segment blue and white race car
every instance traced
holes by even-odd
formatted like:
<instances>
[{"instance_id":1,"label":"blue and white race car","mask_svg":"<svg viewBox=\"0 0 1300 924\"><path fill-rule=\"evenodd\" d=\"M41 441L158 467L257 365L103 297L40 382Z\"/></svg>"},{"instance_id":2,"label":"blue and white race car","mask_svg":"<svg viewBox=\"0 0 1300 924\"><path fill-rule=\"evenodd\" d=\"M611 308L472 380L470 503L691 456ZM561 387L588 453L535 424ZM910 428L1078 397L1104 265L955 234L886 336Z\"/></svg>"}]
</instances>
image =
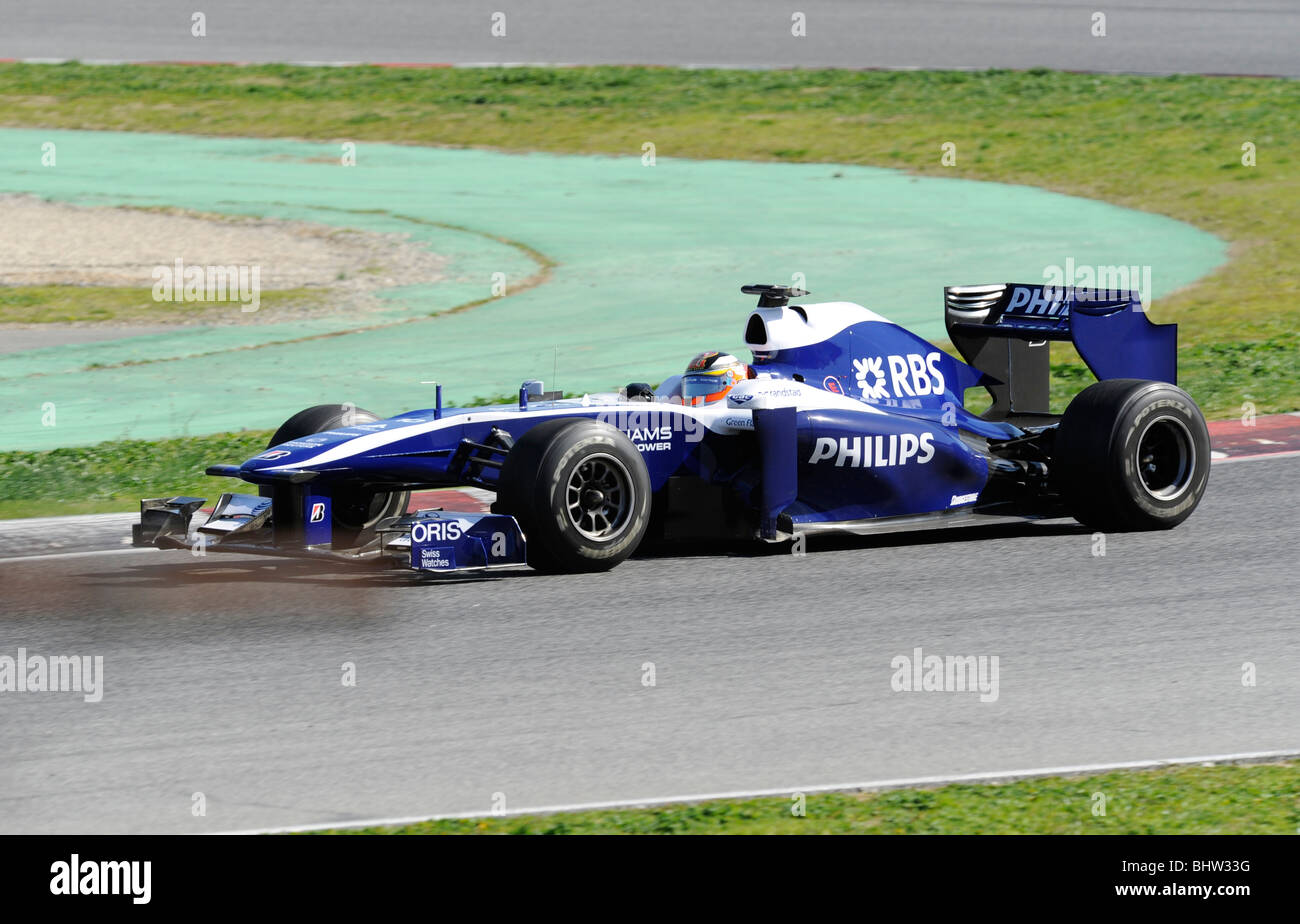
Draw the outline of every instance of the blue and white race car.
<instances>
[{"instance_id":1,"label":"blue and white race car","mask_svg":"<svg viewBox=\"0 0 1300 924\"><path fill-rule=\"evenodd\" d=\"M869 532L1071 516L1099 531L1175 527L1194 511L1206 487L1211 452L1203 414L1176 382L1176 326L1151 323L1136 294L1017 284L946 287L946 330L966 363L857 303L791 303L809 293L781 285L744 286L742 292L760 297L743 330L754 360L738 375L708 379L735 365L703 353L688 371L653 388L635 383L615 393L566 398L525 381L516 404L443 409L439 387L436 406L384 419L347 405L322 405L299 412L279 428L266 451L238 465L213 465L207 472L257 485L257 493L224 493L201 525L191 524L205 499L179 496L144 500L135 544L344 560L386 559L413 569L438 572L527 564L546 571L608 570L646 542L718 538L778 541L823 531ZM1069 340L1099 380L1073 398L1062 416L1049 413L1049 343ZM494 492L490 513L407 509L411 491L457 486ZM992 406L977 416L963 405L967 389L983 386L992 395Z\"/></svg>"}]
</instances>

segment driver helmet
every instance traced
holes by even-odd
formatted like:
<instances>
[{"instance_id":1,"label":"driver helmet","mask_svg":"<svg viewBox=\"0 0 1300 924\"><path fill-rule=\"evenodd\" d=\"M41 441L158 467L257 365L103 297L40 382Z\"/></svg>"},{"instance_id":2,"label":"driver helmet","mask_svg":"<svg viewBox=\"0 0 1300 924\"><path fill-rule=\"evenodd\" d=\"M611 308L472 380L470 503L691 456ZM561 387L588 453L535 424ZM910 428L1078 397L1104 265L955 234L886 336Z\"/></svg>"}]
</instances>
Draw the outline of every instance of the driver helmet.
<instances>
[{"instance_id":1,"label":"driver helmet","mask_svg":"<svg viewBox=\"0 0 1300 924\"><path fill-rule=\"evenodd\" d=\"M710 403L722 399L735 385L751 376L750 367L731 354L714 351L707 351L699 354L689 363L681 380L681 391L683 403L687 405L698 405Z\"/></svg>"}]
</instances>

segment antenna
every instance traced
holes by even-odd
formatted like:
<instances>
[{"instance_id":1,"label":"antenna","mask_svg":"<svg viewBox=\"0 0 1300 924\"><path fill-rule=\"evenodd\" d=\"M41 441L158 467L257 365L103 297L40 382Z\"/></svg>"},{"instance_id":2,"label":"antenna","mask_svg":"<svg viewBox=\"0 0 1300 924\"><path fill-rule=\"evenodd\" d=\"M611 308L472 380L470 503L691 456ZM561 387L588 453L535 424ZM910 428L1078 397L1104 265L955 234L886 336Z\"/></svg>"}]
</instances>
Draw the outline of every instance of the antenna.
<instances>
[{"instance_id":1,"label":"antenna","mask_svg":"<svg viewBox=\"0 0 1300 924\"><path fill-rule=\"evenodd\" d=\"M430 384L435 385L435 419L441 419L442 413L442 386L440 382L431 380L432 381L421 381L420 384Z\"/></svg>"}]
</instances>

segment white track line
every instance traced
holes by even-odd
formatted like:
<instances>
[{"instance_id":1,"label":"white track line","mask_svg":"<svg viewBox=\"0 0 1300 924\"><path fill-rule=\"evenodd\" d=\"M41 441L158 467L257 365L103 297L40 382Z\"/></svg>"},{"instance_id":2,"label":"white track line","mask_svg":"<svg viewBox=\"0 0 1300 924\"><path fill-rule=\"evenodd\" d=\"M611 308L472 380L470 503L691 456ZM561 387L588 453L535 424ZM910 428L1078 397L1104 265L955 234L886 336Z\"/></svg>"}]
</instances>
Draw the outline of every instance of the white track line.
<instances>
[{"instance_id":1,"label":"white track line","mask_svg":"<svg viewBox=\"0 0 1300 924\"><path fill-rule=\"evenodd\" d=\"M129 548L122 548L73 552L53 553L0 558L0 564L36 561L65 559L96 556L101 555L115 555L144 552L156 552L160 550L153 547L131 547Z\"/></svg>"},{"instance_id":2,"label":"white track line","mask_svg":"<svg viewBox=\"0 0 1300 924\"><path fill-rule=\"evenodd\" d=\"M1254 454L1241 456L1227 456L1223 458L1212 459L1212 464L1221 464L1237 462L1254 461L1300 456L1300 450L1287 450L1275 452Z\"/></svg>"},{"instance_id":3,"label":"white track line","mask_svg":"<svg viewBox=\"0 0 1300 924\"><path fill-rule=\"evenodd\" d=\"M756 798L837 792L850 792L929 787L959 783L993 783L1052 776L1072 776L1118 770L1137 770L1196 764L1248 763L1300 758L1300 748L1193 757L1074 765L1034 769L905 778L856 783L789 787L755 790L743 790L642 799L554 805L510 810L504 813L472 812L386 818L242 830L216 833L240 835L294 833L309 831L404 825L432 821L551 814L623 808L641 808L724 799Z\"/></svg>"},{"instance_id":4,"label":"white track line","mask_svg":"<svg viewBox=\"0 0 1300 924\"><path fill-rule=\"evenodd\" d=\"M253 67L276 63L299 67L343 68L365 66L404 69L437 69L448 68L469 69L502 68L570 68L612 65L584 63L544 61L415 62L324 60L307 60L280 62L224 60L195 60L185 59L163 60L139 58L129 59L0 58L0 63L49 64L76 63L99 66L142 65L149 66L210 66ZM814 65L807 69L822 70L844 70L858 72L908 72L934 70L977 72L990 69L987 65L924 64L920 65L866 66ZM784 71L796 70L801 65L783 65L775 67L752 64L703 63L669 64L652 64L642 61L629 61L617 66L673 67L688 70ZM1167 72L1134 70L1126 71L1101 71L1081 69L1065 69L1063 73L1107 75L1170 76ZM1199 76L1234 78L1266 78L1291 79L1284 75L1227 73L1210 71Z\"/></svg>"},{"instance_id":5,"label":"white track line","mask_svg":"<svg viewBox=\"0 0 1300 924\"><path fill-rule=\"evenodd\" d=\"M117 522L125 523L136 522L139 518L139 512L119 512L113 513L52 516L0 520L0 533L10 528L18 528L39 527L55 525L67 525L71 526L105 524Z\"/></svg>"}]
</instances>

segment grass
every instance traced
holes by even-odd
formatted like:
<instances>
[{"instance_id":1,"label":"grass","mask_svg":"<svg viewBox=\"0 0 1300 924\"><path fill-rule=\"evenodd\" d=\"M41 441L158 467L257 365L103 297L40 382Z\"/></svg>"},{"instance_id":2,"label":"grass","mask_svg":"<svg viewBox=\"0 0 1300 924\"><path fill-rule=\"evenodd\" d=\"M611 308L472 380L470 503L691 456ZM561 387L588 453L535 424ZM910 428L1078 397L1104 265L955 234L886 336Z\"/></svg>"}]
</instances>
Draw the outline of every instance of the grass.
<instances>
[{"instance_id":1,"label":"grass","mask_svg":"<svg viewBox=\"0 0 1300 924\"><path fill-rule=\"evenodd\" d=\"M1296 834L1300 828L1300 762L1242 766L1190 766L1138 772L1120 771L1081 777L1049 777L1003 784L957 784L934 788L855 793L831 793L806 796L804 817L793 815L794 797L722 800L657 807L421 822L398 827L334 830L327 833L458 834L1168 834ZM1105 815L1093 814L1099 792L1104 798Z\"/></svg>"},{"instance_id":2,"label":"grass","mask_svg":"<svg viewBox=\"0 0 1300 924\"><path fill-rule=\"evenodd\" d=\"M1228 266L1154 306L1153 320L1181 322L1181 380L1211 416L1236 416L1247 399L1262 413L1300 408L1300 307L1294 254L1300 251L1300 82L1273 79L1069 74L1044 70L967 72L739 71L624 67L439 69L89 65L0 64L0 124L11 125L491 147L502 149L640 155L645 141L655 143L657 156L858 163L899 168L919 173L1028 184L1170 215L1220 235L1233 244ZM941 165L941 144L956 144L956 165ZM1254 144L1257 167L1242 165L1242 145Z\"/></svg>"},{"instance_id":3,"label":"grass","mask_svg":"<svg viewBox=\"0 0 1300 924\"><path fill-rule=\"evenodd\" d=\"M239 490L230 479L205 476L206 466L222 462L239 463L263 450L272 434L271 430L253 430L240 432L159 440L115 440L88 447L66 448L43 451L0 451L0 518L69 514L138 511L140 499L163 495L193 495L214 499L225 490Z\"/></svg>"},{"instance_id":4,"label":"grass","mask_svg":"<svg viewBox=\"0 0 1300 924\"><path fill-rule=\"evenodd\" d=\"M1266 413L1292 408L1298 403L1289 396L1300 389L1300 332L1286 332L1258 339L1197 342L1182 345L1179 352L1179 384L1191 392L1210 419L1239 417L1246 401L1270 409ZM1070 344L1053 343L1050 400L1052 413L1063 413L1071 398L1095 380ZM968 391L966 406L978 414L989 404L983 389Z\"/></svg>"},{"instance_id":5,"label":"grass","mask_svg":"<svg viewBox=\"0 0 1300 924\"><path fill-rule=\"evenodd\" d=\"M154 301L151 288L80 285L25 285L21 286L0 286L0 323L34 324L64 322L143 322L166 323L197 321L240 311L241 303L234 299L224 302ZM316 306L324 303L329 294L327 289L300 287L292 289L260 291L258 316L289 306Z\"/></svg>"}]
</instances>

